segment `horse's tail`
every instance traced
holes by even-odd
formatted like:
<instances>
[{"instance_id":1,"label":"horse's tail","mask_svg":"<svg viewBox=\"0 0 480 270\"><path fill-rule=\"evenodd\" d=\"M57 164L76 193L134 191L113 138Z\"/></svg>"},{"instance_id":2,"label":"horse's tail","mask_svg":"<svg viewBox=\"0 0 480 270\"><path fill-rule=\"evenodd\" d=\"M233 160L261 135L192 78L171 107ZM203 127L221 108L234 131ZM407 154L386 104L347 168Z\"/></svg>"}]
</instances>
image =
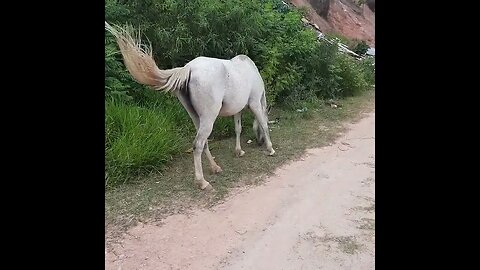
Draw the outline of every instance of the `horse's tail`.
<instances>
[{"instance_id":1,"label":"horse's tail","mask_svg":"<svg viewBox=\"0 0 480 270\"><path fill-rule=\"evenodd\" d=\"M186 66L184 67L162 70L158 68L153 58L151 44L147 45L141 43L140 32L134 33L133 27L128 27L122 28L117 26L113 27L105 21L105 29L111 33L116 39L123 57L124 63L130 73L137 82L146 85L151 86L156 90L163 90L164 92L175 91L187 85L190 77L190 68Z\"/></svg>"}]
</instances>

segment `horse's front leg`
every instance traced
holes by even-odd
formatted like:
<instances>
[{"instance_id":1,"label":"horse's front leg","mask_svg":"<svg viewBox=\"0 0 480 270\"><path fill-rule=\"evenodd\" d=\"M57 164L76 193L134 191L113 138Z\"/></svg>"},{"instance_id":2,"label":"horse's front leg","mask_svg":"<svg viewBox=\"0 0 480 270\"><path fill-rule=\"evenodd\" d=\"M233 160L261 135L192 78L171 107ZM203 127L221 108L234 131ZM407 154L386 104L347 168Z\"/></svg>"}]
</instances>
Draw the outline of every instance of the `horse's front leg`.
<instances>
[{"instance_id":1,"label":"horse's front leg","mask_svg":"<svg viewBox=\"0 0 480 270\"><path fill-rule=\"evenodd\" d=\"M235 153L237 156L238 157L242 157L245 153L241 148L240 141L240 137L242 129L241 124L241 112L240 112L234 115L235 128L236 136L236 142Z\"/></svg>"}]
</instances>

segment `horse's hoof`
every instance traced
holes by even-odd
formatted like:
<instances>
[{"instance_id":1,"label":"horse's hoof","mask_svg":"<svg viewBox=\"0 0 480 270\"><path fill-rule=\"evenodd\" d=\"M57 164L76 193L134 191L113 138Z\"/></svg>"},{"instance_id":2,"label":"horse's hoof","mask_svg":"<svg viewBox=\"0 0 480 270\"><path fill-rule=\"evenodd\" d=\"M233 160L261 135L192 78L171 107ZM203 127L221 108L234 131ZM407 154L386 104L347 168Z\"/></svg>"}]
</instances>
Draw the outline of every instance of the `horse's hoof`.
<instances>
[{"instance_id":1,"label":"horse's hoof","mask_svg":"<svg viewBox=\"0 0 480 270\"><path fill-rule=\"evenodd\" d=\"M273 149L272 148L269 154L267 155L272 156L275 154L275 150Z\"/></svg>"},{"instance_id":2,"label":"horse's hoof","mask_svg":"<svg viewBox=\"0 0 480 270\"><path fill-rule=\"evenodd\" d=\"M240 151L236 151L237 158L238 157L242 157L245 153L245 151L241 150Z\"/></svg>"},{"instance_id":3,"label":"horse's hoof","mask_svg":"<svg viewBox=\"0 0 480 270\"><path fill-rule=\"evenodd\" d=\"M214 191L214 190L213 186L209 183L207 181L208 185L201 189L204 191L209 192Z\"/></svg>"},{"instance_id":4,"label":"horse's hoof","mask_svg":"<svg viewBox=\"0 0 480 270\"><path fill-rule=\"evenodd\" d=\"M214 174L215 174L219 173L223 171L221 167L217 165L215 166L211 166L211 169Z\"/></svg>"},{"instance_id":5,"label":"horse's hoof","mask_svg":"<svg viewBox=\"0 0 480 270\"><path fill-rule=\"evenodd\" d=\"M197 184L201 190L207 190L205 191L213 190L213 188L209 182L205 180L201 180L203 181L198 181Z\"/></svg>"}]
</instances>

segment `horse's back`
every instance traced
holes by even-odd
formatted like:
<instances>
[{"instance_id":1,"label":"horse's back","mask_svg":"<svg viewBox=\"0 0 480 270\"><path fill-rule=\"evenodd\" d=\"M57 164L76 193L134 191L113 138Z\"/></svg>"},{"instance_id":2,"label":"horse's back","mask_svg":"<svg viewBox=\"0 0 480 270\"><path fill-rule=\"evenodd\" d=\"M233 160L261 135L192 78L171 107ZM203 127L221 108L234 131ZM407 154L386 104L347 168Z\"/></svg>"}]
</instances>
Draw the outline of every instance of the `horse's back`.
<instances>
[{"instance_id":1,"label":"horse's back","mask_svg":"<svg viewBox=\"0 0 480 270\"><path fill-rule=\"evenodd\" d=\"M256 88L263 88L263 82L260 74L255 64L248 56L244 55L238 55L230 60L230 63L228 63L228 68L231 73L236 75L241 82L239 87ZM247 86L248 83L252 84Z\"/></svg>"},{"instance_id":2,"label":"horse's back","mask_svg":"<svg viewBox=\"0 0 480 270\"><path fill-rule=\"evenodd\" d=\"M225 59L214 58L201 56L194 59L187 64L195 74L191 74L196 76L200 79L208 79L209 74L213 79L224 78L228 78L232 74L246 77L249 76L256 76L261 78L258 70L255 64L248 56L244 55L238 55L229 60Z\"/></svg>"},{"instance_id":3,"label":"horse's back","mask_svg":"<svg viewBox=\"0 0 480 270\"><path fill-rule=\"evenodd\" d=\"M205 57L200 57L196 58L187 64L191 70L191 74L189 86L192 98L198 102L210 104L220 102L222 103L220 115L225 116L232 115L242 110L248 103L251 98L258 99L263 95L263 82L257 68L252 60L247 55L239 55L229 60Z\"/></svg>"}]
</instances>

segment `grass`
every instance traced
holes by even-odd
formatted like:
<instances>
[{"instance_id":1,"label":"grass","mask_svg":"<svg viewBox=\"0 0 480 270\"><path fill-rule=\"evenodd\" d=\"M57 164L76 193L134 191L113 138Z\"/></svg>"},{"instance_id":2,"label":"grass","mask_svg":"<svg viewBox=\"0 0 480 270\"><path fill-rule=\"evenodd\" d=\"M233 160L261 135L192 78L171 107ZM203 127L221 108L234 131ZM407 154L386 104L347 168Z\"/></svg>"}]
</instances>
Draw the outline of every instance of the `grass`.
<instances>
[{"instance_id":1,"label":"grass","mask_svg":"<svg viewBox=\"0 0 480 270\"><path fill-rule=\"evenodd\" d=\"M146 172L152 169L156 165L164 164L170 160L172 155L177 153L179 148L186 143L185 137L181 135L182 130L178 128L175 118L175 112L169 107L171 111L167 112L157 105L153 105L150 107L141 107L118 101L108 101L105 103L106 111L106 135L105 150L106 154L105 158L106 162L106 188L126 182L132 176L139 172Z\"/></svg>"},{"instance_id":2,"label":"grass","mask_svg":"<svg viewBox=\"0 0 480 270\"><path fill-rule=\"evenodd\" d=\"M216 192L209 193L200 191L193 183L194 175L192 154L187 152L190 145L183 150L164 170L135 178L127 184L105 191L105 223L108 234L113 236L116 232L120 232L139 222L158 222L171 213L186 212L195 207L208 207L224 199L232 188L251 185L259 183L277 167L302 155L306 148L324 146L333 141L345 128L343 124L347 122L353 122L362 118L363 113L371 111L374 107L375 91L368 91L358 96L339 101L337 109L319 102L309 104L304 112L272 110L268 119L276 122L270 125L271 137L276 153L274 157L266 156L265 148L256 146L251 126L251 118L247 115L242 122L243 130L241 139L242 149L246 152L245 156L238 158L234 156L235 136L225 137L221 134L214 136L209 143L212 153L216 158L217 163L222 167L223 172L217 175L211 174L207 159L203 156L203 165L206 180L212 183ZM228 120L222 119L215 125L225 125L229 128ZM250 139L254 141L251 145L245 142Z\"/></svg>"}]
</instances>

